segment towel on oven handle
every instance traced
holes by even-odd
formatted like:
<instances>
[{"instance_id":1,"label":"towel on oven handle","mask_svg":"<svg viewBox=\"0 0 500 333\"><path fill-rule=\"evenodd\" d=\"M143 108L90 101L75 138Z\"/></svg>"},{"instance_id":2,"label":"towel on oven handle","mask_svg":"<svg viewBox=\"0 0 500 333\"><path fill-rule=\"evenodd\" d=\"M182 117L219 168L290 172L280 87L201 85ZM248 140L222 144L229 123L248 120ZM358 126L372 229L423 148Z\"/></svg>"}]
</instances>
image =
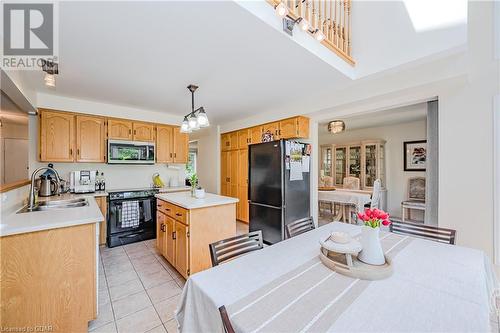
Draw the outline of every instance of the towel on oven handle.
<instances>
[{"instance_id":1,"label":"towel on oven handle","mask_svg":"<svg viewBox=\"0 0 500 333\"><path fill-rule=\"evenodd\" d=\"M134 227L138 227L140 220L139 201L125 201L122 203L122 207L120 219L121 227L123 228Z\"/></svg>"}]
</instances>

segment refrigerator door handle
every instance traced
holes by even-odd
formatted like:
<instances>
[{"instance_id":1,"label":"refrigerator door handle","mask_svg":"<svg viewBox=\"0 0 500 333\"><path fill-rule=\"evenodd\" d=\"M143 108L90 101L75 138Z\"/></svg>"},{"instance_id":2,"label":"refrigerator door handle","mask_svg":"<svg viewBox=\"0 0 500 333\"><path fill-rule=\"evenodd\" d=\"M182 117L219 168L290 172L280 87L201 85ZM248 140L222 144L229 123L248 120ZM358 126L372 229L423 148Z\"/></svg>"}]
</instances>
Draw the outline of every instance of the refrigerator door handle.
<instances>
[{"instance_id":1,"label":"refrigerator door handle","mask_svg":"<svg viewBox=\"0 0 500 333\"><path fill-rule=\"evenodd\" d=\"M282 208L283 207L274 206L265 204L257 203L250 201L249 200L249 204L256 205L256 206L260 206L274 209L278 209L281 210Z\"/></svg>"}]
</instances>

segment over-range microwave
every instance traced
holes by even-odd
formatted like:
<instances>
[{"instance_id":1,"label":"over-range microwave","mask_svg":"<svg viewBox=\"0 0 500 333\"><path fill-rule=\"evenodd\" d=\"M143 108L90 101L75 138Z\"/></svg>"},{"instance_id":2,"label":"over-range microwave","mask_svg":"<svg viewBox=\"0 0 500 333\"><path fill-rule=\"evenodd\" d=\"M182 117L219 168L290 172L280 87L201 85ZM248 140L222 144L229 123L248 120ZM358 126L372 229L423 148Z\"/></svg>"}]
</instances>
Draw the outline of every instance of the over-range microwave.
<instances>
[{"instance_id":1,"label":"over-range microwave","mask_svg":"<svg viewBox=\"0 0 500 333\"><path fill-rule=\"evenodd\" d=\"M108 140L108 164L155 164L155 144L151 142L130 141L116 140Z\"/></svg>"}]
</instances>

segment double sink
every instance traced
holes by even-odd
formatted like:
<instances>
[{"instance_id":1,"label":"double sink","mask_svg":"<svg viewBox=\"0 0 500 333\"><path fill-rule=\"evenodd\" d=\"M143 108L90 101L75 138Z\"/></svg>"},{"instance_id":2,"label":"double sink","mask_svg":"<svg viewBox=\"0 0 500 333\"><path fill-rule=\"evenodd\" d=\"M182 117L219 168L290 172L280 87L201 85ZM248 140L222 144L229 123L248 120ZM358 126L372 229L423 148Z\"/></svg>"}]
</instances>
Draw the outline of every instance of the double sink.
<instances>
[{"instance_id":1,"label":"double sink","mask_svg":"<svg viewBox=\"0 0 500 333\"><path fill-rule=\"evenodd\" d=\"M59 209L75 208L80 207L88 206L90 204L86 198L77 198L75 199L61 200L45 201L41 201L36 204L32 209L29 209L27 205L16 213L22 213L40 211L45 211Z\"/></svg>"}]
</instances>

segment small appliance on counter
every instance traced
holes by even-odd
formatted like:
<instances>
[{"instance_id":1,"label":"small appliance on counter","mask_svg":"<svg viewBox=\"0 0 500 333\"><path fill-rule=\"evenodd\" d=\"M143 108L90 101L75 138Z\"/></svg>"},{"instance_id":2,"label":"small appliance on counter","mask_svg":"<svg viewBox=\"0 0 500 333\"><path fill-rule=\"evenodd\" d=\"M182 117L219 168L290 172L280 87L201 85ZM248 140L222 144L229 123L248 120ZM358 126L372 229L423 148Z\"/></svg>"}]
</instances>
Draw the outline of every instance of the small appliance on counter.
<instances>
[{"instance_id":1,"label":"small appliance on counter","mask_svg":"<svg viewBox=\"0 0 500 333\"><path fill-rule=\"evenodd\" d=\"M81 170L79 171L72 171L70 174L70 192L77 193L91 193L95 192L96 174L96 170Z\"/></svg>"},{"instance_id":2,"label":"small appliance on counter","mask_svg":"<svg viewBox=\"0 0 500 333\"><path fill-rule=\"evenodd\" d=\"M42 174L40 177L39 181L39 185L36 187L40 190L38 190L38 195L42 197L46 197L51 196L57 194L58 185L57 180L53 179L51 175L46 175Z\"/></svg>"}]
</instances>

